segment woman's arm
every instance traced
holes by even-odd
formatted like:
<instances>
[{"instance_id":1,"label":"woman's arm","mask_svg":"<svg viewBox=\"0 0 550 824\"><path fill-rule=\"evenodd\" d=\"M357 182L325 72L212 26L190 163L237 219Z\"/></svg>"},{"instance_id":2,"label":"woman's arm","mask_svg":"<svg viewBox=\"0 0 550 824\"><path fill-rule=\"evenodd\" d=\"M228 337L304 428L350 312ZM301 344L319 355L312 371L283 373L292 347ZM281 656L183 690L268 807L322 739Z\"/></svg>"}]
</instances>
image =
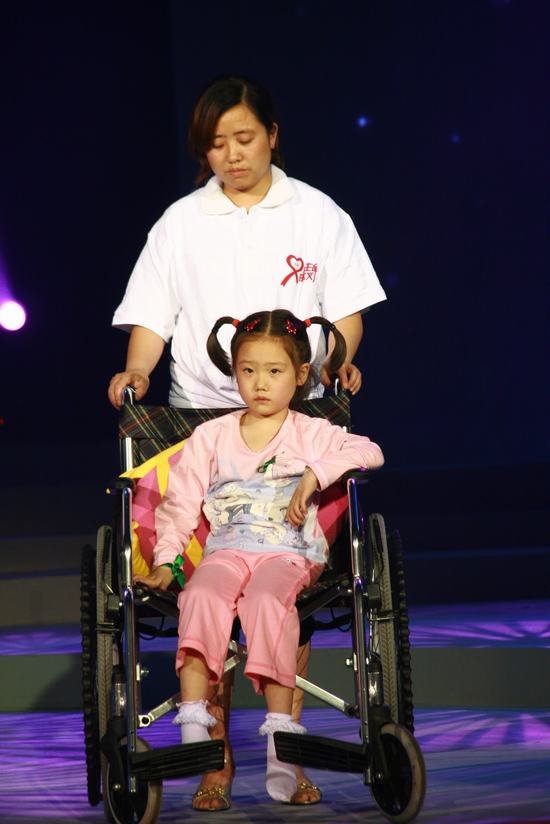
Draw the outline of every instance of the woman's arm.
<instances>
[{"instance_id":1,"label":"woman's arm","mask_svg":"<svg viewBox=\"0 0 550 824\"><path fill-rule=\"evenodd\" d=\"M108 395L110 401L117 409L121 407L123 390L130 385L136 390L136 400L140 400L146 393L149 387L149 376L159 361L163 352L165 343L162 337L149 329L141 326L134 326L131 332L128 347L125 371L114 375L109 384Z\"/></svg>"},{"instance_id":2,"label":"woman's arm","mask_svg":"<svg viewBox=\"0 0 550 824\"><path fill-rule=\"evenodd\" d=\"M341 333L346 341L347 355L346 361L352 362L361 341L363 333L363 322L361 313L357 312L334 322L334 324ZM329 333L329 354L334 346L334 341L333 336Z\"/></svg>"},{"instance_id":3,"label":"woman's arm","mask_svg":"<svg viewBox=\"0 0 550 824\"><path fill-rule=\"evenodd\" d=\"M363 333L362 313L358 312L333 322L344 338L346 343L347 354L345 363L339 369L336 374L343 388L355 394L359 391L362 381L361 372L352 362L360 343ZM321 381L326 387L332 384L333 376L329 374L328 366L330 355L334 347L334 336L329 332L327 357L321 370Z\"/></svg>"}]
</instances>

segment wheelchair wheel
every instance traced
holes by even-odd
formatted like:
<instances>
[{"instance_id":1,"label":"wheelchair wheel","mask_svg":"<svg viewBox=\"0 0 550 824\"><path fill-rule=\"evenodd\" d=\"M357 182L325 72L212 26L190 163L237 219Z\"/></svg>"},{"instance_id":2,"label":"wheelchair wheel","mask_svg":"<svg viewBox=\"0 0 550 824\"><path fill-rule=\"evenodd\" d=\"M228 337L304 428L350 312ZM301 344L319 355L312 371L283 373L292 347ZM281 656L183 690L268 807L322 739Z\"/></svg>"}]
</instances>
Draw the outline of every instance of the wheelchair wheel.
<instances>
[{"instance_id":1,"label":"wheelchair wheel","mask_svg":"<svg viewBox=\"0 0 550 824\"><path fill-rule=\"evenodd\" d=\"M87 792L90 805L96 806L101 799L101 763L97 685L95 674L97 658L96 624L96 550L89 544L82 549L81 573L80 619L82 648L81 661L81 682L84 725L85 752L87 776Z\"/></svg>"},{"instance_id":2,"label":"wheelchair wheel","mask_svg":"<svg viewBox=\"0 0 550 824\"><path fill-rule=\"evenodd\" d=\"M110 699L111 682L115 651L114 637L113 633L105 631L97 633L97 663L96 670L98 701L98 717L100 742L107 729L107 723L111 712ZM96 560L96 581L101 582L101 586L97 586L96 598L97 625L105 627L109 617L107 613L107 602L109 593L113 591L112 548L112 533L110 527L102 527L98 530Z\"/></svg>"},{"instance_id":3,"label":"wheelchair wheel","mask_svg":"<svg viewBox=\"0 0 550 824\"><path fill-rule=\"evenodd\" d=\"M415 818L421 810L424 800L426 788L426 771L423 757L417 742L409 731L400 725L391 722L384 725L380 731L380 745L383 753L376 755L376 747L374 747L374 778L371 784L371 792L378 806L386 818L397 824L404 824ZM383 757L385 764L380 763Z\"/></svg>"},{"instance_id":4,"label":"wheelchair wheel","mask_svg":"<svg viewBox=\"0 0 550 824\"><path fill-rule=\"evenodd\" d=\"M101 527L98 532L97 547L85 546L82 551L81 578L81 632L82 642L81 675L88 801L94 807L101 801L101 777L104 758L100 749L100 742L106 731L110 708L110 689L113 659L113 639L111 633L97 633L98 625L103 625L106 619L107 586L110 580L110 548L111 532L108 527Z\"/></svg>"},{"instance_id":5,"label":"wheelchair wheel","mask_svg":"<svg viewBox=\"0 0 550 824\"><path fill-rule=\"evenodd\" d=\"M397 650L394 621L377 621L376 617L392 616L393 604L390 564L384 520L380 514L372 514L369 518L369 532L370 556L369 582L379 584L381 604L377 615L371 623L371 653L379 658L382 671L383 689L383 702L390 710L391 719L396 722L401 722L400 712L399 675L397 661Z\"/></svg>"},{"instance_id":6,"label":"wheelchair wheel","mask_svg":"<svg viewBox=\"0 0 550 824\"><path fill-rule=\"evenodd\" d=\"M111 776L110 764L106 758L103 770L103 785L105 814L113 824L154 824L159 816L162 800L162 781L146 781L138 780L137 792L133 801L132 810L129 809L127 792L118 788ZM137 752L143 752L151 748L147 742L137 737ZM121 740L121 755L124 763L126 763L126 739Z\"/></svg>"},{"instance_id":7,"label":"wheelchair wheel","mask_svg":"<svg viewBox=\"0 0 550 824\"><path fill-rule=\"evenodd\" d=\"M400 704L398 722L414 734L414 713L412 681L410 637L403 554L403 548L399 532L393 531L387 537L390 561L390 572L396 621L395 625L398 661L398 672L400 681L399 698Z\"/></svg>"}]
</instances>

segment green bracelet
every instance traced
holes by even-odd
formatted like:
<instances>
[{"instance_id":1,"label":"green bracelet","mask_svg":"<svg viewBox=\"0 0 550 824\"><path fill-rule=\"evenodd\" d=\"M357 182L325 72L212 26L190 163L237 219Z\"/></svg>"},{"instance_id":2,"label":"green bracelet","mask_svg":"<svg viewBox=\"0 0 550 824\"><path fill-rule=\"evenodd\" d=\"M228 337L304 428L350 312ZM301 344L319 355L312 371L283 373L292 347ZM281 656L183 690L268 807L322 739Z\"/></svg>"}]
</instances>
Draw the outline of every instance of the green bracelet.
<instances>
[{"instance_id":1,"label":"green bracelet","mask_svg":"<svg viewBox=\"0 0 550 824\"><path fill-rule=\"evenodd\" d=\"M169 568L181 588L183 589L185 582L185 575L183 569L184 559L182 555L178 554L175 559L173 563L167 563L162 565Z\"/></svg>"}]
</instances>

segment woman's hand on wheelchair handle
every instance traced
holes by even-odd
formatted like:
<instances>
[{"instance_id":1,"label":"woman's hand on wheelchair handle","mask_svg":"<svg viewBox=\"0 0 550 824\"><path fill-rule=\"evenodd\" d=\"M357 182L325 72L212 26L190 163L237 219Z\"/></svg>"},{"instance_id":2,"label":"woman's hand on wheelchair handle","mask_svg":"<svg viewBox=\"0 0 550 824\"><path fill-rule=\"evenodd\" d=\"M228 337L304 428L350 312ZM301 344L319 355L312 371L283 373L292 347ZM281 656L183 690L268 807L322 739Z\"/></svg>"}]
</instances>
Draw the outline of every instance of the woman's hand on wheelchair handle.
<instances>
[{"instance_id":1,"label":"woman's hand on wheelchair handle","mask_svg":"<svg viewBox=\"0 0 550 824\"><path fill-rule=\"evenodd\" d=\"M293 527L299 527L303 525L308 511L310 501L313 494L318 488L318 479L312 470L307 466L296 488L290 501L287 513L287 519Z\"/></svg>"},{"instance_id":2,"label":"woman's hand on wheelchair handle","mask_svg":"<svg viewBox=\"0 0 550 824\"><path fill-rule=\"evenodd\" d=\"M322 384L327 387L332 386L336 377L339 380L342 388L348 391L353 395L357 393L361 387L362 383L362 376L361 372L353 363L346 361L335 374L331 375L328 370L326 361L323 365L320 372L320 379Z\"/></svg>"},{"instance_id":3,"label":"woman's hand on wheelchair handle","mask_svg":"<svg viewBox=\"0 0 550 824\"><path fill-rule=\"evenodd\" d=\"M148 390L150 382L145 370L132 370L115 374L112 378L109 385L108 394L109 401L117 409L121 408L124 389L128 386L132 386L135 391L135 400L140 401Z\"/></svg>"},{"instance_id":4,"label":"woman's hand on wheelchair handle","mask_svg":"<svg viewBox=\"0 0 550 824\"><path fill-rule=\"evenodd\" d=\"M174 576L170 568L166 566L161 566L152 569L149 575L145 576L141 575L134 575L134 583L142 583L152 589L158 589L165 592L170 586L174 580Z\"/></svg>"}]
</instances>

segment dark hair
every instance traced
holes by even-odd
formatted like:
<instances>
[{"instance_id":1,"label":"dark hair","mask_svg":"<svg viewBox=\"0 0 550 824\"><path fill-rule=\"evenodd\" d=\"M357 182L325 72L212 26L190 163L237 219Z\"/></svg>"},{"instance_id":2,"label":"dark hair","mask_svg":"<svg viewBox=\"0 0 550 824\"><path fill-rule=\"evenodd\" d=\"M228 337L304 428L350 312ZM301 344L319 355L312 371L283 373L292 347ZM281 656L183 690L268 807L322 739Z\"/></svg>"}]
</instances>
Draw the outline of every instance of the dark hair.
<instances>
[{"instance_id":1,"label":"dark hair","mask_svg":"<svg viewBox=\"0 0 550 824\"><path fill-rule=\"evenodd\" d=\"M188 144L190 152L199 161L199 171L196 178L197 186L203 185L212 174L205 154L212 148L216 126L221 116L228 110L241 103L246 104L270 134L273 126L276 122L275 108L270 93L256 81L239 75L225 75L217 78L208 85L199 96L192 109L191 122L188 133ZM283 169L284 163L280 152L278 138L272 153L272 162Z\"/></svg>"},{"instance_id":2,"label":"dark hair","mask_svg":"<svg viewBox=\"0 0 550 824\"><path fill-rule=\"evenodd\" d=\"M279 309L271 311L254 312L241 321L225 316L217 320L207 340L207 351L211 360L224 375L231 377L240 346L245 341L255 337L272 337L279 338L291 360L296 371L305 363L310 363L312 355L307 329L312 324L318 324L332 332L336 341L329 360L329 371L333 374L339 369L346 359L346 346L345 339L333 323L320 316L315 316L303 321L298 319L288 310ZM231 342L231 359L222 348L217 336L219 329L226 324L231 324L236 328ZM290 406L295 407L306 397L313 382L319 378L310 372L307 382L302 386L297 387Z\"/></svg>"}]
</instances>

